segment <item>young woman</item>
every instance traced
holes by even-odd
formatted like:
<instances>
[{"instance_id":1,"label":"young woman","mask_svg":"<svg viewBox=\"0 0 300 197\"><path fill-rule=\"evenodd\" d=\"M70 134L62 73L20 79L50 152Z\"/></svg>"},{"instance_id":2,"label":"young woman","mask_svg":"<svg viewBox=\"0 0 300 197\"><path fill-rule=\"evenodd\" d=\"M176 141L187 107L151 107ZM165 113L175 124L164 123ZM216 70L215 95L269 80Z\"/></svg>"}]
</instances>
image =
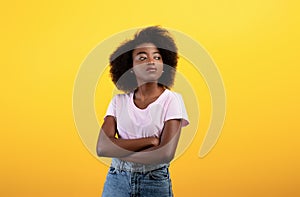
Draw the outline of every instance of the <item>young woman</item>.
<instances>
[{"instance_id":1,"label":"young woman","mask_svg":"<svg viewBox=\"0 0 300 197\"><path fill-rule=\"evenodd\" d=\"M166 197L173 196L170 176L169 173L169 163L174 157L180 134L181 128L189 124L185 107L181 95L169 90L174 82L178 57L177 52L177 48L173 39L167 30L157 26L154 26L143 29L135 34L134 39L126 41L119 46L110 58L110 71L113 81L119 90L124 91L124 94L119 94L115 96L109 104L99 136L97 147L97 154L102 157L113 157L103 190L102 197L130 197L134 196L149 197Z\"/></svg>"}]
</instances>

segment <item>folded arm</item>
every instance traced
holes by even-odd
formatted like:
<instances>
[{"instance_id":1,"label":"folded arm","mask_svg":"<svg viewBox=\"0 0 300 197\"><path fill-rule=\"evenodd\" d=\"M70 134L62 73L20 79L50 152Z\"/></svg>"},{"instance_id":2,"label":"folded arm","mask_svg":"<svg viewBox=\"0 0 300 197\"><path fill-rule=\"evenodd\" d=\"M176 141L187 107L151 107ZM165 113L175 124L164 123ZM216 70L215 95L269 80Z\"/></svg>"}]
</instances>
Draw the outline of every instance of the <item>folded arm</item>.
<instances>
[{"instance_id":1,"label":"folded arm","mask_svg":"<svg viewBox=\"0 0 300 197\"><path fill-rule=\"evenodd\" d=\"M97 152L98 156L107 157L113 157L118 158L122 160L127 161L144 164L150 164L169 163L174 157L179 139L181 130L181 119L174 119L166 121L160 138L152 137L133 139L121 139L115 137L117 132L115 118L111 116L107 116L105 119L100 132L97 144Z\"/></svg>"},{"instance_id":2,"label":"folded arm","mask_svg":"<svg viewBox=\"0 0 300 197\"><path fill-rule=\"evenodd\" d=\"M177 119L173 119L165 122L165 123L160 140L160 142L158 146L154 146L143 150L138 152L136 152L120 159L127 161L139 163L144 164L152 164L169 163L174 157L179 139L181 130L181 120Z\"/></svg>"},{"instance_id":3,"label":"folded arm","mask_svg":"<svg viewBox=\"0 0 300 197\"><path fill-rule=\"evenodd\" d=\"M127 156L134 153L135 152L141 151L151 147L156 146L159 144L159 139L155 137L151 137L134 139L123 139L117 138L115 137L117 132L115 118L112 116L107 116L105 119L103 124L98 138L97 147L97 152L98 156L107 157L114 157L118 158Z\"/></svg>"}]
</instances>

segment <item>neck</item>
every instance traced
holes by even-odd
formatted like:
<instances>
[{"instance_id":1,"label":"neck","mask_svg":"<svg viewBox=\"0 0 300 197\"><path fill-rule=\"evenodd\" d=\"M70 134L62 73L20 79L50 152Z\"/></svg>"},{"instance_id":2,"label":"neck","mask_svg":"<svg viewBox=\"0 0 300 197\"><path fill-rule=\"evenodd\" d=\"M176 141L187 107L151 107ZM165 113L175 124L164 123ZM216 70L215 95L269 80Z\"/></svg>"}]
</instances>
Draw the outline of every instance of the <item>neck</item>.
<instances>
[{"instance_id":1,"label":"neck","mask_svg":"<svg viewBox=\"0 0 300 197\"><path fill-rule=\"evenodd\" d=\"M136 97L140 97L138 98L142 99L155 96L158 95L159 95L163 92L164 88L163 87L158 85L157 83L153 82L154 83L150 82L152 83L146 83L138 87L136 91Z\"/></svg>"}]
</instances>

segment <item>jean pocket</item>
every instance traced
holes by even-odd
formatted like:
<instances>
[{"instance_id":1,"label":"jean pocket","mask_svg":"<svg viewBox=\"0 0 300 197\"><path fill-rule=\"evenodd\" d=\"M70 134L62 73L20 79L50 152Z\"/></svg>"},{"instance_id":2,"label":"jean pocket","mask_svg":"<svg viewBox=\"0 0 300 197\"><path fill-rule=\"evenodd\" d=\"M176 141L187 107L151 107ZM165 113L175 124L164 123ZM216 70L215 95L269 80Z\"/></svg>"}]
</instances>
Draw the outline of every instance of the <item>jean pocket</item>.
<instances>
[{"instance_id":1,"label":"jean pocket","mask_svg":"<svg viewBox=\"0 0 300 197\"><path fill-rule=\"evenodd\" d=\"M153 180L165 180L169 179L169 172L167 167L162 167L164 168L158 168L160 169L153 170L149 172L149 178Z\"/></svg>"}]
</instances>

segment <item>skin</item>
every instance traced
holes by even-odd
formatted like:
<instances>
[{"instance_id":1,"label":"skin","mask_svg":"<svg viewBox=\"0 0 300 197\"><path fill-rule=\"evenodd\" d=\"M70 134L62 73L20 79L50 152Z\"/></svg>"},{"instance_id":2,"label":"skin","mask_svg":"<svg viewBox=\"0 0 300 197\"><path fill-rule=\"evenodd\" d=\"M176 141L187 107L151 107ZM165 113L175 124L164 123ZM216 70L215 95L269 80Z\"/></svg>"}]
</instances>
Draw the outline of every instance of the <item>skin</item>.
<instances>
[{"instance_id":1,"label":"skin","mask_svg":"<svg viewBox=\"0 0 300 197\"><path fill-rule=\"evenodd\" d=\"M181 130L181 120L175 119L166 121L163 128L160 138L152 137L133 139L124 139L116 138L117 130L117 124L115 118L111 116L107 116L105 119L100 132L97 144L97 152L98 156L119 158L123 160L128 161L145 164L152 164L167 163L171 161L174 157ZM156 46L151 43L143 43L135 48L132 55L133 61L133 71L137 79L138 87L134 94L134 102L136 106L142 109L146 108L149 104L153 102L163 93L164 89L163 87L159 86L157 82L163 72L163 60Z\"/></svg>"},{"instance_id":2,"label":"skin","mask_svg":"<svg viewBox=\"0 0 300 197\"><path fill-rule=\"evenodd\" d=\"M160 77L162 75L163 67L163 59L155 45L154 45L150 43L143 43L145 44L138 45L133 52L132 56L133 60L133 71L135 74L137 80L138 86L139 87L143 87L146 83L150 84L157 85L157 81ZM148 90L155 90L155 88L153 89L149 89L148 87Z\"/></svg>"}]
</instances>

